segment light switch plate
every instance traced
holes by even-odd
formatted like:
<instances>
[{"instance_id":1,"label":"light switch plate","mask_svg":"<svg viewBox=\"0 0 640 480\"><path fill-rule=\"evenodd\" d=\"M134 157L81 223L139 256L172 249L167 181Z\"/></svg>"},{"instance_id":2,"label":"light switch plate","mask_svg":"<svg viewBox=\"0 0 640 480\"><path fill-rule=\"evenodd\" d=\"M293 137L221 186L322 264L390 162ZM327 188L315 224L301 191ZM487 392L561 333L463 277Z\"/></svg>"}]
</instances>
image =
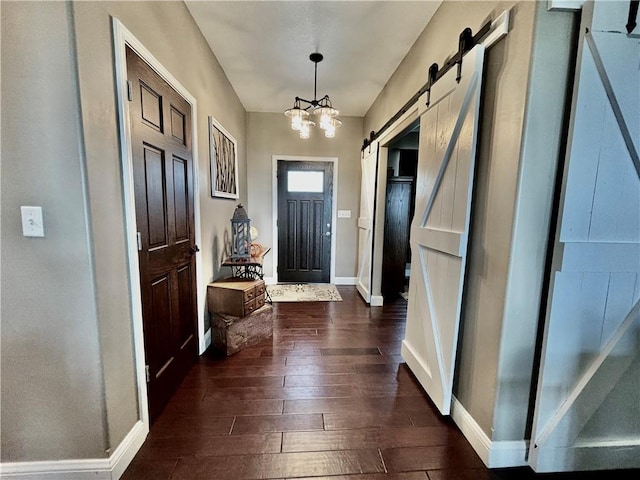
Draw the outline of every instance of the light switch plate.
<instances>
[{"instance_id":1,"label":"light switch plate","mask_svg":"<svg viewBox=\"0 0 640 480\"><path fill-rule=\"evenodd\" d=\"M351 218L351 210L338 210L337 214L338 218Z\"/></svg>"},{"instance_id":2,"label":"light switch plate","mask_svg":"<svg viewBox=\"0 0 640 480\"><path fill-rule=\"evenodd\" d=\"M42 210L41 206L21 206L21 214L22 220L23 236L28 237L44 237L44 230Z\"/></svg>"}]
</instances>

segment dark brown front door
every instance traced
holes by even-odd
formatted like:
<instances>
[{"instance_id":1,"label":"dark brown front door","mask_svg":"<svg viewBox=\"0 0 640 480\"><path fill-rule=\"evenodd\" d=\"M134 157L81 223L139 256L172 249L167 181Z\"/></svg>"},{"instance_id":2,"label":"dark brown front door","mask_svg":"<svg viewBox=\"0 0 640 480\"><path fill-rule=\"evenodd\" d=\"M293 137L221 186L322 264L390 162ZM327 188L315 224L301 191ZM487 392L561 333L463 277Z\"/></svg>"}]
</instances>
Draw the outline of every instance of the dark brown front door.
<instances>
[{"instance_id":1,"label":"dark brown front door","mask_svg":"<svg viewBox=\"0 0 640 480\"><path fill-rule=\"evenodd\" d=\"M326 162L278 161L278 281L283 282L328 283L330 279L332 221L333 163Z\"/></svg>"},{"instance_id":2,"label":"dark brown front door","mask_svg":"<svg viewBox=\"0 0 640 480\"><path fill-rule=\"evenodd\" d=\"M154 420L161 411L197 357L197 317L194 222L194 210L190 105L127 46L130 117L134 172L136 218L138 233L139 264L150 418Z\"/></svg>"}]
</instances>

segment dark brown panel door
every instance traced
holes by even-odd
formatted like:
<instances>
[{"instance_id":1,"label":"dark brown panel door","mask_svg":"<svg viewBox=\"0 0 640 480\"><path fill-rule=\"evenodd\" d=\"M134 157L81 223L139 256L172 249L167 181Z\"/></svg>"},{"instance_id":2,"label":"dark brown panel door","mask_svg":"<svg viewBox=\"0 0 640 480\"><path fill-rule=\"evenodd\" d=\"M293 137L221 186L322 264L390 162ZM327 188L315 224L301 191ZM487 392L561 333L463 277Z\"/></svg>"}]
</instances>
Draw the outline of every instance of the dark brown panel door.
<instances>
[{"instance_id":1,"label":"dark brown panel door","mask_svg":"<svg viewBox=\"0 0 640 480\"><path fill-rule=\"evenodd\" d=\"M130 116L134 172L136 218L139 240L139 260L150 419L155 420L197 358L197 314L195 262L194 211L190 105L149 67L143 60L127 47L127 61L130 101Z\"/></svg>"},{"instance_id":2,"label":"dark brown panel door","mask_svg":"<svg viewBox=\"0 0 640 480\"><path fill-rule=\"evenodd\" d=\"M326 162L278 161L278 281L285 282L325 283L330 282L332 219L333 163Z\"/></svg>"},{"instance_id":3,"label":"dark brown panel door","mask_svg":"<svg viewBox=\"0 0 640 480\"><path fill-rule=\"evenodd\" d=\"M406 281L405 276L406 266L410 257L410 246L409 241L411 220L413 204L413 177L391 177L387 179L385 216L384 226L382 281L381 289L385 300L393 300L405 291Z\"/></svg>"}]
</instances>

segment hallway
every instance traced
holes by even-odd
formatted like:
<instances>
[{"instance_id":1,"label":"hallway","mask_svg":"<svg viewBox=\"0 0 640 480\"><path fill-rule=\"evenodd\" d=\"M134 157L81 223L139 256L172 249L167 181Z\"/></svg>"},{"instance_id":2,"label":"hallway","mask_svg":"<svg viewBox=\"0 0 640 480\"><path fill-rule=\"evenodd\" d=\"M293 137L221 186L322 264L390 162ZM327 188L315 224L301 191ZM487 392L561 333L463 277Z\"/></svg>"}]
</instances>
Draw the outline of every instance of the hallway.
<instances>
[{"instance_id":1,"label":"hallway","mask_svg":"<svg viewBox=\"0 0 640 480\"><path fill-rule=\"evenodd\" d=\"M485 480L547 478L570 480L624 477L624 472L536 476L527 469L488 471L451 420L441 418L399 356L407 303L401 299L384 307L370 309L359 297L354 287L339 287L344 302L274 304L274 338L263 344L246 349L227 359L216 359L206 355L200 359L152 428L147 440L124 475L123 480L279 479L317 477L339 480Z\"/></svg>"}]
</instances>

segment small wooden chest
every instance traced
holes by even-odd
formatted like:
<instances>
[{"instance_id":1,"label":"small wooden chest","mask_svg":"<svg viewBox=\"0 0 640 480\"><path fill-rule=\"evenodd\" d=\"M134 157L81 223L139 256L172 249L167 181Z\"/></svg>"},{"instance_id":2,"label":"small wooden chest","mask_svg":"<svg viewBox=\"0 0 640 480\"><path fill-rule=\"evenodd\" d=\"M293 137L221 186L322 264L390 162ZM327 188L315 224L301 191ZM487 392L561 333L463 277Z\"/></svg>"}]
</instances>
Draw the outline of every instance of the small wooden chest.
<instances>
[{"instance_id":1,"label":"small wooden chest","mask_svg":"<svg viewBox=\"0 0 640 480\"><path fill-rule=\"evenodd\" d=\"M211 313L212 350L218 354L229 356L241 350L246 347L259 343L268 339L273 333L272 307L267 304L256 310L252 313L243 317L238 317L225 314Z\"/></svg>"},{"instance_id":2,"label":"small wooden chest","mask_svg":"<svg viewBox=\"0 0 640 480\"><path fill-rule=\"evenodd\" d=\"M249 314L263 306L265 302L265 285L263 280L250 280L235 278L228 278L211 283L208 287L207 297L209 313L214 313L231 315L237 317L243 317Z\"/></svg>"}]
</instances>

